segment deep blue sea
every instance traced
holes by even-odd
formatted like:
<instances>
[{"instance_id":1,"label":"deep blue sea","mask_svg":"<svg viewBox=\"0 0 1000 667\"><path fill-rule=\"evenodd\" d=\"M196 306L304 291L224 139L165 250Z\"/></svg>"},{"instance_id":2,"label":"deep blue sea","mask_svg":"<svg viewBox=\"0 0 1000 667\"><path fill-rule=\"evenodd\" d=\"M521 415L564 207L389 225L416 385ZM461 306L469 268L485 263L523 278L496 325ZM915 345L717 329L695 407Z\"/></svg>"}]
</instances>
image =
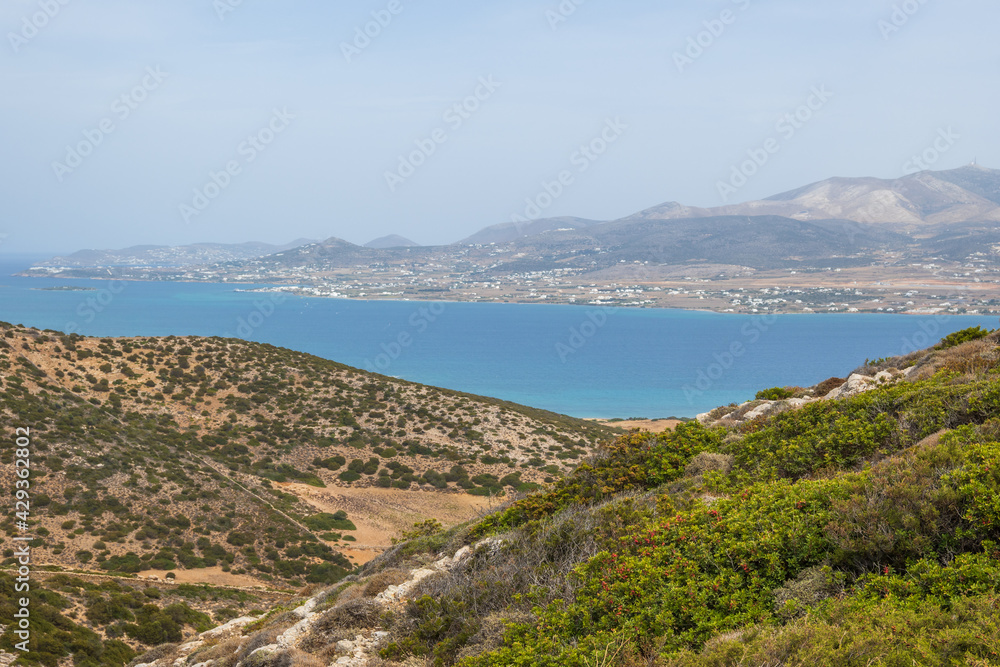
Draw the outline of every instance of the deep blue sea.
<instances>
[{"instance_id":1,"label":"deep blue sea","mask_svg":"<svg viewBox=\"0 0 1000 667\"><path fill-rule=\"evenodd\" d=\"M0 257L0 321L97 336L170 335L235 336L306 352L361 368L422 383L495 397L580 417L690 417L723 404L751 399L757 390L778 385L811 385L832 376L844 376L869 358L888 356L932 344L947 333L975 325L996 328L995 316L949 317L849 314L782 315L772 318L662 309L603 309L580 306L354 301L242 293L247 285L127 282L20 278L10 275L40 258ZM46 291L39 288L65 285L92 287L98 291Z\"/></svg>"}]
</instances>

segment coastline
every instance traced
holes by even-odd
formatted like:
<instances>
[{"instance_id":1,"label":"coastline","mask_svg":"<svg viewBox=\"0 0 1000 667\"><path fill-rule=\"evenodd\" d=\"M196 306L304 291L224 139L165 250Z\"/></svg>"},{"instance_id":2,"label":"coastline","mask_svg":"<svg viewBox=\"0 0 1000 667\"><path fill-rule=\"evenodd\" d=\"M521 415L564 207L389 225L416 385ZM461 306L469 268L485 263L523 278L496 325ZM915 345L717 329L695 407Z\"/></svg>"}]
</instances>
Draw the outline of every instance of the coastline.
<instances>
[{"instance_id":1,"label":"coastline","mask_svg":"<svg viewBox=\"0 0 1000 667\"><path fill-rule=\"evenodd\" d=\"M620 322L613 327L582 329L602 312L589 304L558 304L551 301L494 302L494 307L472 308L454 294L447 299L392 297L282 299L280 294L237 292L233 290L286 290L288 286L187 281L182 285L165 285L147 281L113 282L102 280L31 280L17 277L5 282L1 319L49 329L106 337L192 335L251 339L406 380L504 400L579 417L618 418L679 416L687 418L733 401L743 401L762 387L784 381L775 374L776 359L793 355L800 384L813 383L859 365L865 358L891 356L908 347L935 342L925 338L974 325L996 328L995 316L958 316L914 310L914 318L864 317L780 317L797 313L725 313L705 307L705 301L688 301L685 308L616 308ZM100 289L88 294L30 291L34 287L65 284L91 285ZM726 356L734 343L741 343L739 358L716 369L717 358ZM442 308L448 303L447 325L432 325ZM525 308L533 305L577 305L583 308ZM247 328L234 334L234 328L245 323Z\"/></svg>"},{"instance_id":2,"label":"coastline","mask_svg":"<svg viewBox=\"0 0 1000 667\"><path fill-rule=\"evenodd\" d=\"M43 276L20 271L9 275L19 278L66 281L81 281L165 284L215 285L231 287L233 292L268 294L280 294L306 299L325 299L368 302L528 305L647 310L665 310L710 313L722 315L755 315L760 316L846 314L933 316L981 316L1000 315L1000 308L955 309L949 308L950 302L936 303L941 299L938 295L898 307L879 308L829 307L822 309L807 307L767 307L753 308L749 306L734 308L696 296L685 296L661 303L598 299L584 302L576 299L540 298L536 296L507 296L491 298L469 298L463 294L450 295L441 291L425 295L398 293L387 294L383 293L316 293L317 287L294 284L181 279L159 280L90 276ZM71 291L51 288L30 288L45 291ZM708 300L710 304L691 303ZM916 294L909 299L920 299Z\"/></svg>"}]
</instances>

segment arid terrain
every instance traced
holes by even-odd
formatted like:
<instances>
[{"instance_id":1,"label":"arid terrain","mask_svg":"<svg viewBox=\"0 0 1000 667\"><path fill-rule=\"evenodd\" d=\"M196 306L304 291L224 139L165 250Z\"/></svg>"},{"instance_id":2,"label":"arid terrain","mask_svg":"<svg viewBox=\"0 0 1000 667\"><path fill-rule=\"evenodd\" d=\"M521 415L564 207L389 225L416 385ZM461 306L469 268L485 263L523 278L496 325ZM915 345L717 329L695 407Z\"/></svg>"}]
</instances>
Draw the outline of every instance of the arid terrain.
<instances>
[{"instance_id":1,"label":"arid terrain","mask_svg":"<svg viewBox=\"0 0 1000 667\"><path fill-rule=\"evenodd\" d=\"M95 641L92 655L125 656L138 648L178 639L275 601L258 595L270 591L282 594L338 580L383 552L417 525L450 527L476 519L494 507L559 480L622 429L495 400L433 388L368 373L311 356L230 338L91 338L0 324L0 410L6 423L30 433L30 510L22 520L9 513L0 522L7 537L30 536L32 568L46 568L44 614L65 614L63 642ZM14 450L0 451L0 486L15 488ZM13 549L5 548L0 569L0 590L18 563Z\"/></svg>"},{"instance_id":2,"label":"arid terrain","mask_svg":"<svg viewBox=\"0 0 1000 667\"><path fill-rule=\"evenodd\" d=\"M870 363L843 378L832 378L812 387L763 387L755 400L720 408L656 434L645 429L669 424L639 423L589 463L547 489L448 530L428 525L335 586L321 587L259 619L245 618L181 646L163 646L140 658L152 667L265 664L493 667L497 665L715 667L722 665L849 665L866 663L994 665L1000 647L997 489L1000 334L977 327L950 334L933 348Z\"/></svg>"},{"instance_id":3,"label":"arid terrain","mask_svg":"<svg viewBox=\"0 0 1000 667\"><path fill-rule=\"evenodd\" d=\"M282 548L264 547L266 533L301 537L361 562L413 523L433 518L450 525L472 518L477 510L499 502L490 498L532 490L566 473L615 430L599 424L368 374L317 358L235 340L182 338L160 339L93 339L8 327L2 340L6 410L12 422L30 423L39 433L37 492L49 498L50 509L36 517L47 538L39 546L39 558L63 567L126 566L132 571L191 570L184 579L209 582L214 567L259 581L301 580L320 555L299 553L301 567L276 572L259 557L276 562ZM326 512L347 512L347 519L311 519ZM257 541L262 552L243 546Z\"/></svg>"},{"instance_id":4,"label":"arid terrain","mask_svg":"<svg viewBox=\"0 0 1000 667\"><path fill-rule=\"evenodd\" d=\"M594 420L601 423L627 430L637 429L641 431L647 431L653 433L660 433L674 429L678 424L683 423L681 420L671 419L626 419L622 420Z\"/></svg>"},{"instance_id":5,"label":"arid terrain","mask_svg":"<svg viewBox=\"0 0 1000 667\"><path fill-rule=\"evenodd\" d=\"M348 546L334 545L355 564L363 565L391 547L394 540L416 524L432 518L449 528L484 515L499 505L502 500L460 493L444 493L394 489L341 487L322 489L303 484L285 483L276 485L282 490L295 495L320 512L332 513L345 509L358 529L351 534L358 540Z\"/></svg>"}]
</instances>

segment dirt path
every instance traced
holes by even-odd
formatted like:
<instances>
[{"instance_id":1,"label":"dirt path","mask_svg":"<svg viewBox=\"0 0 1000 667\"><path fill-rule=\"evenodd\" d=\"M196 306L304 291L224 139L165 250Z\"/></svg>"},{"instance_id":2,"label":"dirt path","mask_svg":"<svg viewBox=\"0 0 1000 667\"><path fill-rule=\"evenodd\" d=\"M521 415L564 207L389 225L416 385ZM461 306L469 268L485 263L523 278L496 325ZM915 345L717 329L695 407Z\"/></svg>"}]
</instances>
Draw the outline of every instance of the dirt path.
<instances>
[{"instance_id":1,"label":"dirt path","mask_svg":"<svg viewBox=\"0 0 1000 667\"><path fill-rule=\"evenodd\" d=\"M252 491L227 471L218 467L215 463L201 456L197 456L203 463L211 468L230 482L234 484L248 495L254 498L296 526L304 532L314 536L319 540L319 536L304 525L281 510L275 507L271 502Z\"/></svg>"},{"instance_id":2,"label":"dirt path","mask_svg":"<svg viewBox=\"0 0 1000 667\"><path fill-rule=\"evenodd\" d=\"M175 576L173 581L179 584L183 583L192 584L206 584L211 586L232 588L249 589L256 587L266 588L267 584L250 576L240 575L224 572L220 566L187 570L178 569L174 570L148 570L137 573L141 577L147 577L154 576L163 581L169 581L166 577L167 572L172 572Z\"/></svg>"},{"instance_id":3,"label":"dirt path","mask_svg":"<svg viewBox=\"0 0 1000 667\"><path fill-rule=\"evenodd\" d=\"M152 570L140 573L135 577L113 575L109 574L58 570L54 571L37 569L31 574L42 580L59 575L63 575L88 580L120 580L133 583L154 584L158 587L174 587L184 584L203 584L214 588L243 591L259 595L272 596L295 597L300 595L296 592L279 590L248 577L231 576L230 583L212 581L210 577L198 577L199 570L177 570L173 572L178 576L175 580L165 579L166 571L158 571ZM151 575L160 577L160 581L156 582L141 577ZM0 567L0 571L11 572L15 571ZM221 568L205 568L210 570L217 569L221 572ZM43 562L38 567L47 567Z\"/></svg>"},{"instance_id":4,"label":"dirt path","mask_svg":"<svg viewBox=\"0 0 1000 667\"><path fill-rule=\"evenodd\" d=\"M359 530L345 533L357 538L357 543L327 542L358 564L367 563L391 545L391 540L405 530L412 528L413 524L432 518L449 527L471 520L491 508L490 499L464 494L454 494L375 488L332 487L324 489L298 483L281 483L274 486L294 494L320 512L333 513L344 510Z\"/></svg>"}]
</instances>

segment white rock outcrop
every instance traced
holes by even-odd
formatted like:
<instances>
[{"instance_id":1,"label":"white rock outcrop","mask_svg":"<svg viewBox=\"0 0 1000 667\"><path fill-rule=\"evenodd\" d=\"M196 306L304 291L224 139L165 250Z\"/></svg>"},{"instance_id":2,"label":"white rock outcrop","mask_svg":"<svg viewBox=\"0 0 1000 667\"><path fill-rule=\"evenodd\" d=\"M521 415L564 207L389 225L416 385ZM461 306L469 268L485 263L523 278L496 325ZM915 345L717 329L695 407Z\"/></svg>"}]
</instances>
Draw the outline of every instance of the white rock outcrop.
<instances>
[{"instance_id":1,"label":"white rock outcrop","mask_svg":"<svg viewBox=\"0 0 1000 667\"><path fill-rule=\"evenodd\" d=\"M506 543L500 538L487 538L471 546L462 547L453 556L445 556L426 566L411 570L406 581L398 585L390 586L374 598L374 602L386 608L397 607L410 599L417 586L428 577L460 567L479 552L494 556ZM214 643L227 636L240 635L245 627L258 619L254 617L242 617L205 632L177 648L171 657L144 664L136 667L213 667L215 660L193 664L191 655L207 644ZM280 634L273 643L254 650L250 655L273 653L298 648L327 609L319 606L325 598L325 593L321 593L304 602L292 611L300 620ZM390 635L377 627L358 635L353 640L342 640L336 643L337 653L344 653L331 664L352 667L367 667L370 659Z\"/></svg>"},{"instance_id":2,"label":"white rock outcrop","mask_svg":"<svg viewBox=\"0 0 1000 667\"><path fill-rule=\"evenodd\" d=\"M830 400L842 398L846 398L864 393L882 385L893 382L898 376L888 371L882 371L873 376L867 376L859 374L853 374L848 378L846 383L828 393L825 400Z\"/></svg>"}]
</instances>

